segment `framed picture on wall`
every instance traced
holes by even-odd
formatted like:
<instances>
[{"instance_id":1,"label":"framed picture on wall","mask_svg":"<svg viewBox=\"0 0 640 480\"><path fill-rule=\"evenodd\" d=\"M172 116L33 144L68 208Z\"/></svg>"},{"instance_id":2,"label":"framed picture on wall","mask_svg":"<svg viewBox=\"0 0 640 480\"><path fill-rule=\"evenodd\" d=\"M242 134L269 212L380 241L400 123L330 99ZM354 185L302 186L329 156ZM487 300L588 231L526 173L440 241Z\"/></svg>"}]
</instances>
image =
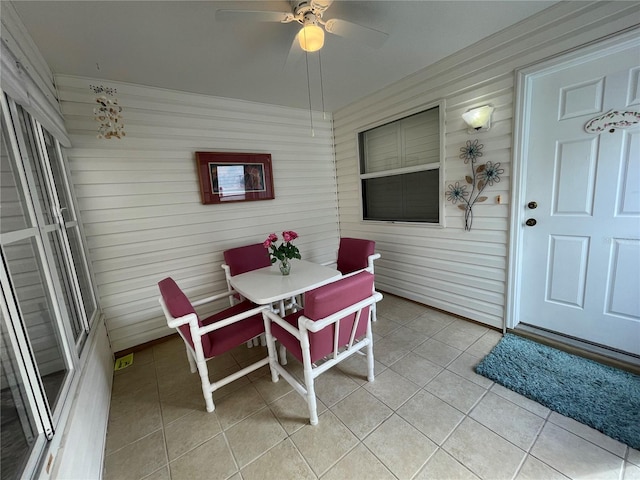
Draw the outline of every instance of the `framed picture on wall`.
<instances>
[{"instance_id":1,"label":"framed picture on wall","mask_svg":"<svg viewBox=\"0 0 640 480\"><path fill-rule=\"evenodd\" d=\"M249 153L211 152L196 152L196 159L201 195L202 204L213 204L274 199L273 178L270 154Z\"/></svg>"}]
</instances>

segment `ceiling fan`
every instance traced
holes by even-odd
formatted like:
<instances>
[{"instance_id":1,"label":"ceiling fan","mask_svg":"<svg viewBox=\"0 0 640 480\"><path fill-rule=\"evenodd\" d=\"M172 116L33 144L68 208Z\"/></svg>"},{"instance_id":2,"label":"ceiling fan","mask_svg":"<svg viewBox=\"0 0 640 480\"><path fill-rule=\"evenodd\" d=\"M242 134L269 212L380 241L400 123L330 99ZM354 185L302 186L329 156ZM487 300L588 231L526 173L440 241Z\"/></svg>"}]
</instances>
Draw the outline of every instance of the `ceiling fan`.
<instances>
[{"instance_id":1,"label":"ceiling fan","mask_svg":"<svg viewBox=\"0 0 640 480\"><path fill-rule=\"evenodd\" d=\"M216 11L216 20L248 20L287 23L298 22L302 27L296 36L297 43L305 52L314 52L323 48L325 31L332 34L360 41L375 48L379 48L389 35L378 30L339 19L333 18L324 20L323 16L334 0L292 0L291 5L291 11L287 12L268 11L236 10L221 9Z\"/></svg>"}]
</instances>

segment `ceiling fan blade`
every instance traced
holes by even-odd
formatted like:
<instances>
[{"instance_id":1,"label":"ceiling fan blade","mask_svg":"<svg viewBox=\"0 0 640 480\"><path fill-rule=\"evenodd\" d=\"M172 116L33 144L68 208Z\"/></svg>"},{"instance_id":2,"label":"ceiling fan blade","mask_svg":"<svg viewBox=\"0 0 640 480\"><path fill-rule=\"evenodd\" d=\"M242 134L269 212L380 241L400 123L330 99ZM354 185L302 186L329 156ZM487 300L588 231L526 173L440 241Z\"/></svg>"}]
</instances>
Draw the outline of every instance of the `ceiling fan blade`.
<instances>
[{"instance_id":1,"label":"ceiling fan blade","mask_svg":"<svg viewBox=\"0 0 640 480\"><path fill-rule=\"evenodd\" d=\"M389 36L387 33L340 19L328 19L325 24L325 30L330 33L347 38L355 40L368 45L374 48L380 48Z\"/></svg>"},{"instance_id":2,"label":"ceiling fan blade","mask_svg":"<svg viewBox=\"0 0 640 480\"><path fill-rule=\"evenodd\" d=\"M294 36L283 68L286 70L290 70L298 63L303 56L304 52L299 44L297 32L295 36Z\"/></svg>"},{"instance_id":3,"label":"ceiling fan blade","mask_svg":"<svg viewBox=\"0 0 640 480\"><path fill-rule=\"evenodd\" d=\"M274 22L280 22L285 23L291 21L293 17L292 13L288 12L264 11L240 10L233 10L219 9L215 11L215 19L222 21L251 21Z\"/></svg>"},{"instance_id":4,"label":"ceiling fan blade","mask_svg":"<svg viewBox=\"0 0 640 480\"><path fill-rule=\"evenodd\" d=\"M333 2L333 0L311 0L311 7L315 9L315 10L323 13L327 9L330 7Z\"/></svg>"}]
</instances>

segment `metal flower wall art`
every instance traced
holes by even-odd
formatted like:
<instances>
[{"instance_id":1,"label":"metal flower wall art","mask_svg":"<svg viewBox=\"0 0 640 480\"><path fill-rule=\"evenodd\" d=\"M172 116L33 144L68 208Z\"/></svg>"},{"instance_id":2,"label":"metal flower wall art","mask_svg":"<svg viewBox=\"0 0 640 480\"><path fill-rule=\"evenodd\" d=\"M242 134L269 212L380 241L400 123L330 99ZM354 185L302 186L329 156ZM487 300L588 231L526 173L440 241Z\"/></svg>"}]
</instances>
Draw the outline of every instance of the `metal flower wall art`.
<instances>
[{"instance_id":1,"label":"metal flower wall art","mask_svg":"<svg viewBox=\"0 0 640 480\"><path fill-rule=\"evenodd\" d=\"M121 138L126 135L121 115L122 109L118 104L117 99L113 97L117 93L117 89L101 86L95 86L91 85L90 88L97 96L95 100L98 105L94 109L95 120L99 122L99 126L97 138L102 139Z\"/></svg>"},{"instance_id":2,"label":"metal flower wall art","mask_svg":"<svg viewBox=\"0 0 640 480\"><path fill-rule=\"evenodd\" d=\"M491 186L500 181L500 175L504 173L504 169L500 168L500 163L494 163L490 161L477 165L478 159L483 156L482 150L484 145L478 143L478 139L471 141L467 141L465 146L460 149L461 153L459 158L463 159L465 164L471 164L471 175L466 175L464 183L458 182L448 185L448 189L446 193L447 200L455 204L459 203L458 208L465 211L465 230L470 232L473 222L473 206L477 203L481 203L486 201L489 197L481 195L487 186Z\"/></svg>"}]
</instances>

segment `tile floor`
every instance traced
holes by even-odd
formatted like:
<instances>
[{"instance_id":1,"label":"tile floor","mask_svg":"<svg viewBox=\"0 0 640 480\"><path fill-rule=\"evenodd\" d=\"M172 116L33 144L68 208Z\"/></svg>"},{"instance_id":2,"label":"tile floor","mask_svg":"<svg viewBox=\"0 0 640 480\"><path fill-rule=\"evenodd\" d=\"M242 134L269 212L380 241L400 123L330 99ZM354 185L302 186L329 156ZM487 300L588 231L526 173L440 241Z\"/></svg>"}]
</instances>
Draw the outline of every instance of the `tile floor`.
<instances>
[{"instance_id":1,"label":"tile floor","mask_svg":"<svg viewBox=\"0 0 640 480\"><path fill-rule=\"evenodd\" d=\"M234 479L479 479L593 479L640 480L640 452L510 391L474 373L473 368L501 338L499 333L388 294L378 305L378 320L374 325L376 381L366 382L364 357L356 356L318 377L319 426L309 426L305 401L283 380L272 384L267 366L214 393L215 413L206 413L197 374L190 374L182 342L178 337L135 354L133 365L115 374L104 463L104 479ZM249 349L244 346L212 361L210 368L224 373L266 353L262 347ZM293 358L289 364L297 376L303 369Z\"/></svg>"}]
</instances>

